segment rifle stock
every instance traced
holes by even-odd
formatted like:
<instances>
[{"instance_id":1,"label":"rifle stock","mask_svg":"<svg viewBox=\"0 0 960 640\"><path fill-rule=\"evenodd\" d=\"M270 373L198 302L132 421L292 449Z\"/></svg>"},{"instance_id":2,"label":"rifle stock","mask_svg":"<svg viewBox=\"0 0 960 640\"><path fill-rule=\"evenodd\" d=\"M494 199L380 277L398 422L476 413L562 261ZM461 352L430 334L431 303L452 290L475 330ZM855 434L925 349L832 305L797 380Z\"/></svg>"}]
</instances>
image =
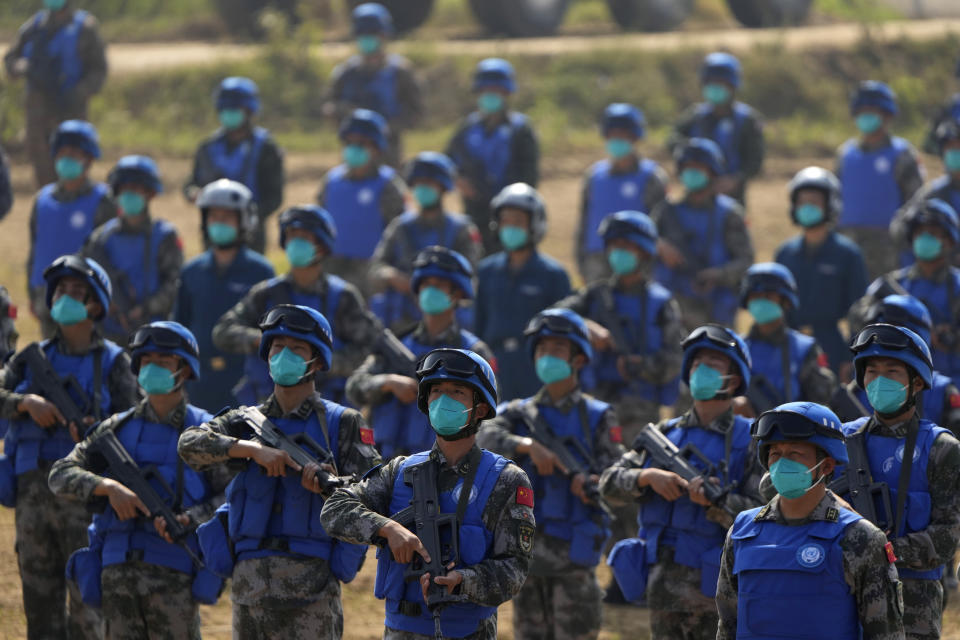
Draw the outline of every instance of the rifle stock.
<instances>
[{"instance_id":1,"label":"rifle stock","mask_svg":"<svg viewBox=\"0 0 960 640\"><path fill-rule=\"evenodd\" d=\"M855 511L885 532L893 527L893 512L891 504L889 487L886 482L874 482L870 469L864 433L856 433L846 437L845 441L849 459L843 475L831 482L828 488L838 495L849 494L849 502Z\"/></svg>"}]
</instances>

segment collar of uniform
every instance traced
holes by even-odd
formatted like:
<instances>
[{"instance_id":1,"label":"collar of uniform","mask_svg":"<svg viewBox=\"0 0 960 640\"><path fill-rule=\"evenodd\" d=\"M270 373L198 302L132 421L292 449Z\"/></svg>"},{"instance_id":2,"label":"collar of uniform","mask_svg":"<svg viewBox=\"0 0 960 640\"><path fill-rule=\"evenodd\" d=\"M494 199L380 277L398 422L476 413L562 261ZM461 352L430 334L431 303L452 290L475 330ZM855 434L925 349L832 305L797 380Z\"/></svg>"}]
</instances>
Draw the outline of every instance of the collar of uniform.
<instances>
[{"instance_id":1,"label":"collar of uniform","mask_svg":"<svg viewBox=\"0 0 960 640\"><path fill-rule=\"evenodd\" d=\"M943 266L934 273L932 277L928 277L923 274L916 263L908 267L906 273L906 277L911 280L920 279L928 280L937 284L942 284L946 282L948 274L950 273L949 264L946 260Z\"/></svg>"},{"instance_id":2,"label":"collar of uniform","mask_svg":"<svg viewBox=\"0 0 960 640\"><path fill-rule=\"evenodd\" d=\"M555 401L543 386L534 397L534 404L555 408L564 414L568 412L582 401L583 393L578 385L569 393Z\"/></svg>"},{"instance_id":3,"label":"collar of uniform","mask_svg":"<svg viewBox=\"0 0 960 640\"><path fill-rule=\"evenodd\" d=\"M871 417L866 426L866 431L880 436L899 438L905 438L909 430L918 428L919 419L915 411L913 415L910 419L891 425L886 425L879 420L875 415Z\"/></svg>"},{"instance_id":4,"label":"collar of uniform","mask_svg":"<svg viewBox=\"0 0 960 640\"><path fill-rule=\"evenodd\" d=\"M309 396L293 411L287 414L284 413L275 395L271 394L261 407L261 411L266 416L270 418L277 418L288 417L302 420L306 420L310 415L316 411L319 405L318 398L319 394L315 392Z\"/></svg>"},{"instance_id":5,"label":"collar of uniform","mask_svg":"<svg viewBox=\"0 0 960 640\"><path fill-rule=\"evenodd\" d=\"M52 339L56 344L59 351L65 355L76 356L86 355L92 351L103 348L104 344L104 340L95 326L93 329L91 339L89 346L85 349L77 351L72 351L63 337L59 324L55 329L55 333Z\"/></svg>"},{"instance_id":6,"label":"collar of uniform","mask_svg":"<svg viewBox=\"0 0 960 640\"><path fill-rule=\"evenodd\" d=\"M58 182L52 196L57 200L62 202L77 199L86 195L93 189L94 183L88 178L86 178L85 182L79 189L73 190L67 190L62 184Z\"/></svg>"},{"instance_id":7,"label":"collar of uniform","mask_svg":"<svg viewBox=\"0 0 960 640\"><path fill-rule=\"evenodd\" d=\"M828 490L822 499L806 517L795 520L788 520L780 508L781 495L777 495L765 506L760 510L754 518L755 521L765 521L778 522L782 524L803 524L814 521L837 522L841 506L834 494Z\"/></svg>"},{"instance_id":8,"label":"collar of uniform","mask_svg":"<svg viewBox=\"0 0 960 640\"><path fill-rule=\"evenodd\" d=\"M431 230L439 230L443 228L446 222L447 214L445 211L441 211L440 215L433 217L425 217L422 212L418 212L416 216L413 220L413 224L422 229Z\"/></svg>"},{"instance_id":9,"label":"collar of uniform","mask_svg":"<svg viewBox=\"0 0 960 640\"><path fill-rule=\"evenodd\" d=\"M734 422L734 415L731 408L717 417L708 425L702 425L701 421L694 408L692 408L682 416L677 424L680 428L694 427L698 427L719 433L724 434L731 428Z\"/></svg>"},{"instance_id":10,"label":"collar of uniform","mask_svg":"<svg viewBox=\"0 0 960 640\"><path fill-rule=\"evenodd\" d=\"M463 458L452 468L455 473L460 476L466 476L469 471L477 464L482 453L478 446L475 443ZM430 458L440 463L441 468L450 468L444 455L436 442L435 442L429 454Z\"/></svg>"},{"instance_id":11,"label":"collar of uniform","mask_svg":"<svg viewBox=\"0 0 960 640\"><path fill-rule=\"evenodd\" d=\"M292 276L288 274L284 277L293 289L306 293L321 295L325 293L327 289L327 278L325 274L321 273L317 280L312 283L305 288L299 286L292 277Z\"/></svg>"},{"instance_id":12,"label":"collar of uniform","mask_svg":"<svg viewBox=\"0 0 960 640\"><path fill-rule=\"evenodd\" d=\"M640 156L637 154L633 154L632 161L625 169L618 169L615 163L611 161L610 168L610 172L615 175L625 175L634 173L639 170L640 160Z\"/></svg>"},{"instance_id":13,"label":"collar of uniform","mask_svg":"<svg viewBox=\"0 0 960 640\"><path fill-rule=\"evenodd\" d=\"M151 229L152 225L152 217L150 216L149 203L142 213L135 217L135 221L129 216L118 213L122 233L146 235Z\"/></svg>"},{"instance_id":14,"label":"collar of uniform","mask_svg":"<svg viewBox=\"0 0 960 640\"><path fill-rule=\"evenodd\" d=\"M419 344L431 346L453 345L460 344L460 329L455 319L449 327L437 336L431 337L427 331L424 322L418 323L413 332L413 337Z\"/></svg>"},{"instance_id":15,"label":"collar of uniform","mask_svg":"<svg viewBox=\"0 0 960 640\"><path fill-rule=\"evenodd\" d=\"M887 147L892 144L892 137L888 132L878 144L874 145L866 145L864 140L862 138L857 142L858 146L861 150L868 151L873 151Z\"/></svg>"},{"instance_id":16,"label":"collar of uniform","mask_svg":"<svg viewBox=\"0 0 960 640\"><path fill-rule=\"evenodd\" d=\"M749 332L748 337L749 339L756 340L773 344L782 344L787 339L787 326L784 321L776 330L769 334L765 334L761 333L757 324L753 324Z\"/></svg>"},{"instance_id":17,"label":"collar of uniform","mask_svg":"<svg viewBox=\"0 0 960 640\"><path fill-rule=\"evenodd\" d=\"M164 424L172 426L179 430L183 428L186 415L187 400L184 395L181 401L167 416L163 417L159 416L149 402L148 398L144 398L136 407L135 414L149 422L160 424Z\"/></svg>"},{"instance_id":18,"label":"collar of uniform","mask_svg":"<svg viewBox=\"0 0 960 640\"><path fill-rule=\"evenodd\" d=\"M649 281L646 272L645 277L629 285L623 285L620 277L614 275L604 284L617 292L628 295L640 295L646 292Z\"/></svg>"}]
</instances>

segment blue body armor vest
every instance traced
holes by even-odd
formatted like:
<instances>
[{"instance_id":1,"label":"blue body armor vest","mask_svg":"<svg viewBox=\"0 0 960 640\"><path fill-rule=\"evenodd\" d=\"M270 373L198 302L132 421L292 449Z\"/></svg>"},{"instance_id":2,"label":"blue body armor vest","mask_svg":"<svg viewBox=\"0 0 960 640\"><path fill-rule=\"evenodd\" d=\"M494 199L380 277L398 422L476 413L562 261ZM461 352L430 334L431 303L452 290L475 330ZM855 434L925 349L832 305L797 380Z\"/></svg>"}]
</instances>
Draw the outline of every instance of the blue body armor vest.
<instances>
[{"instance_id":1,"label":"blue body armor vest","mask_svg":"<svg viewBox=\"0 0 960 640\"><path fill-rule=\"evenodd\" d=\"M712 129L708 129L706 125L708 116L712 114L714 107L708 104L702 104L698 106L696 119L693 124L690 137L706 138L715 142L723 152L725 162L726 174L735 174L741 171L742 163L739 146L739 139L744 123L750 115L751 111L747 105L735 101L732 106L732 116L718 119Z\"/></svg>"},{"instance_id":2,"label":"blue body armor vest","mask_svg":"<svg viewBox=\"0 0 960 640\"><path fill-rule=\"evenodd\" d=\"M370 109L378 113L388 120L394 119L400 113L400 106L397 99L397 72L400 61L399 57L394 54L389 54L386 59L386 63L371 77L348 71L342 86L342 101L360 108Z\"/></svg>"},{"instance_id":3,"label":"blue body armor vest","mask_svg":"<svg viewBox=\"0 0 960 640\"><path fill-rule=\"evenodd\" d=\"M597 162L590 170L587 219L585 225L584 244L583 249L589 253L604 252L603 239L598 235L597 231L603 218L612 213L628 210L645 211L645 194L648 182L655 173L658 165L651 160L642 157L639 161L637 170L629 173L612 173L611 168L611 161L607 159Z\"/></svg>"},{"instance_id":4,"label":"blue body armor vest","mask_svg":"<svg viewBox=\"0 0 960 640\"><path fill-rule=\"evenodd\" d=\"M802 365L811 349L816 345L815 339L792 329L787 329L787 341L785 345L775 344L759 338L744 336L753 360L752 375L761 375L779 392L784 402L788 402L805 400L799 377ZM784 349L786 349L786 360L784 356Z\"/></svg>"},{"instance_id":5,"label":"blue body armor vest","mask_svg":"<svg viewBox=\"0 0 960 640\"><path fill-rule=\"evenodd\" d=\"M46 43L46 52L35 51L35 43L38 36L42 36L42 32L36 30L34 37L25 44L22 55L34 64L45 62L50 65L45 71L56 74L56 84L60 95L64 95L76 86L83 74L83 66L77 49L79 36L88 15L86 11L76 10L71 21L62 26ZM35 30L49 13L45 9L34 16L33 27Z\"/></svg>"},{"instance_id":6,"label":"blue body armor vest","mask_svg":"<svg viewBox=\"0 0 960 640\"><path fill-rule=\"evenodd\" d=\"M325 188L323 205L330 213L334 219L338 233L334 244L333 255L356 259L369 259L373 254L385 227L381 204L381 194L394 175L394 170L387 166L380 166L377 173L369 177L354 180L347 177L348 170L344 164L331 170Z\"/></svg>"},{"instance_id":7,"label":"blue body armor vest","mask_svg":"<svg viewBox=\"0 0 960 640\"><path fill-rule=\"evenodd\" d=\"M956 326L959 319L954 317L951 311L960 292L960 269L951 266L944 283L936 282L921 277L909 278L907 268L894 273L894 277L909 294L923 302L930 313L934 326L945 324ZM935 370L950 377L955 381L960 380L960 355L953 352L930 348Z\"/></svg>"},{"instance_id":8,"label":"blue body armor vest","mask_svg":"<svg viewBox=\"0 0 960 640\"><path fill-rule=\"evenodd\" d=\"M270 136L267 130L260 127L254 127L250 138L242 141L231 148L227 141L226 132L223 132L207 144L205 151L208 158L218 172L216 176L209 176L205 177L207 183L220 178L226 178L243 184L249 188L253 195L253 201L259 202L259 195L257 176L257 169L264 144Z\"/></svg>"},{"instance_id":9,"label":"blue body armor vest","mask_svg":"<svg viewBox=\"0 0 960 640\"><path fill-rule=\"evenodd\" d=\"M36 210L35 227L37 231L36 239L33 249L33 262L30 269L30 289L44 287L43 271L59 256L78 253L93 230L95 215L101 201L109 195L109 186L97 182L88 193L74 200L62 202L53 197L57 184L49 184L42 188L36 198Z\"/></svg>"},{"instance_id":10,"label":"blue body armor vest","mask_svg":"<svg viewBox=\"0 0 960 640\"><path fill-rule=\"evenodd\" d=\"M909 143L902 138L892 137L890 145L871 151L863 151L855 139L845 143L840 159L843 207L838 227L870 227L887 229L896 211L905 203L893 172L900 154L910 151Z\"/></svg>"},{"instance_id":11,"label":"blue body armor vest","mask_svg":"<svg viewBox=\"0 0 960 640\"><path fill-rule=\"evenodd\" d=\"M469 116L464 138L466 148L473 160L481 165L484 171L484 180L489 191L496 194L506 185L506 173L511 158L514 134L520 127L525 126L527 119L523 114L510 111L507 116L507 121L492 130L486 128L481 115L475 112Z\"/></svg>"},{"instance_id":12,"label":"blue body armor vest","mask_svg":"<svg viewBox=\"0 0 960 640\"><path fill-rule=\"evenodd\" d=\"M738 581L737 638L747 640L830 638L840 640L858 640L861 636L857 604L844 577L843 560L840 542L847 526L861 519L857 513L840 508L837 522L817 521L801 526L790 526L774 522L754 520L761 507L739 513L731 531L734 554L734 572Z\"/></svg>"},{"instance_id":13,"label":"blue body armor vest","mask_svg":"<svg viewBox=\"0 0 960 640\"><path fill-rule=\"evenodd\" d=\"M407 565L394 562L389 548L380 548L377 553L378 563L374 594L377 598L386 600L386 612L385 625L393 629L430 636L434 635L434 623L431 614L425 606L419 582L406 582L403 575ZM484 509L502 471L509 461L501 456L484 450L476 474L464 517L459 526L459 540L460 560L455 569L476 565L489 556L493 552L494 533L485 526L482 518ZM461 638L475 632L480 622L496 614L496 607L486 607L467 602L448 605L441 610L441 625L444 637ZM398 469L390 503L390 513L396 513L409 506L413 498L412 488L403 482L405 468L429 461L429 452L422 452L405 459ZM440 513L456 513L463 478L454 489L440 494ZM408 615L402 612L401 601L420 606L420 615Z\"/></svg>"}]
</instances>

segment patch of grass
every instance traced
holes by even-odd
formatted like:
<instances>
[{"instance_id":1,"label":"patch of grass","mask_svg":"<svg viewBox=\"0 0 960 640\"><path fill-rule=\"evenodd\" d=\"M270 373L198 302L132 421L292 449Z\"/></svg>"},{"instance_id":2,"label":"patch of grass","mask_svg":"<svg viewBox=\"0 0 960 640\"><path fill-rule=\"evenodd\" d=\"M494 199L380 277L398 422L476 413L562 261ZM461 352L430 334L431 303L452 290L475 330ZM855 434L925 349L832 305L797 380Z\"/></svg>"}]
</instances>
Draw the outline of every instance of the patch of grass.
<instances>
[{"instance_id":1,"label":"patch of grass","mask_svg":"<svg viewBox=\"0 0 960 640\"><path fill-rule=\"evenodd\" d=\"M864 22L879 22L889 20L901 19L904 17L900 12L893 8L875 0L815 0L814 11L818 14L836 19Z\"/></svg>"}]
</instances>

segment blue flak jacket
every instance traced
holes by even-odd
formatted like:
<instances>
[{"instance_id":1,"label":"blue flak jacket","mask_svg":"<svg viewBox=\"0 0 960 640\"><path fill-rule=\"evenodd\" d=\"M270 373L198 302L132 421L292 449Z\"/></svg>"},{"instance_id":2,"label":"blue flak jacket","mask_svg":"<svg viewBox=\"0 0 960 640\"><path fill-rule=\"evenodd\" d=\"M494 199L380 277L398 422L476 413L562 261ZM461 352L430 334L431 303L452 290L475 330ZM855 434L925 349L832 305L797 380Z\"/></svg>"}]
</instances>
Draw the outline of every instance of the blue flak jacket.
<instances>
[{"instance_id":1,"label":"blue flak jacket","mask_svg":"<svg viewBox=\"0 0 960 640\"><path fill-rule=\"evenodd\" d=\"M254 202L259 202L260 196L257 180L257 170L264 144L269 138L269 131L260 127L255 127L249 139L243 140L234 145L230 145L227 140L227 131L222 131L211 141L207 143L204 150L209 160L218 172L218 176L207 176L207 183L220 178L226 178L243 184L249 188L253 195Z\"/></svg>"},{"instance_id":2,"label":"blue flak jacket","mask_svg":"<svg viewBox=\"0 0 960 640\"><path fill-rule=\"evenodd\" d=\"M904 204L904 196L900 191L894 171L898 158L910 149L909 143L902 138L892 137L889 145L870 151L863 150L856 138L845 142L840 153L840 163L843 207L838 227L860 227L887 228L897 210Z\"/></svg>"},{"instance_id":3,"label":"blue flak jacket","mask_svg":"<svg viewBox=\"0 0 960 640\"><path fill-rule=\"evenodd\" d=\"M331 170L326 183L322 205L327 209L334 219L338 233L334 244L333 255L356 259L368 259L372 256L385 228L384 218L381 207L381 196L385 187L394 177L395 171L387 166L381 166L372 175L358 179L348 177L348 168L343 164Z\"/></svg>"},{"instance_id":4,"label":"blue flak jacket","mask_svg":"<svg viewBox=\"0 0 960 640\"><path fill-rule=\"evenodd\" d=\"M740 172L742 167L742 160L739 147L741 134L744 124L751 114L751 108L742 102L733 102L732 107L732 116L723 118L718 118L712 128L707 128L707 120L714 110L713 105L703 103L697 106L696 119L691 130L691 137L707 138L715 142L720 148L724 155L726 174L736 174Z\"/></svg>"},{"instance_id":5,"label":"blue flak jacket","mask_svg":"<svg viewBox=\"0 0 960 640\"><path fill-rule=\"evenodd\" d=\"M75 10L71 20L57 30L47 41L45 51L37 51L36 44L43 41L43 32L35 31L34 37L26 43L22 53L33 65L49 66L44 71L54 75L59 95L64 96L75 87L82 77L84 71L81 58L78 54L78 42L80 33L89 14L82 10ZM36 28L49 12L44 10L35 14L31 28Z\"/></svg>"},{"instance_id":6,"label":"blue flak jacket","mask_svg":"<svg viewBox=\"0 0 960 640\"><path fill-rule=\"evenodd\" d=\"M752 375L762 375L781 395L784 402L805 400L800 379L801 367L808 355L810 350L816 346L815 339L792 329L786 329L786 344L775 344L758 337L744 336L752 357L753 367L751 371ZM787 351L785 360L783 351L785 347Z\"/></svg>"},{"instance_id":7,"label":"blue flak jacket","mask_svg":"<svg viewBox=\"0 0 960 640\"><path fill-rule=\"evenodd\" d=\"M588 209L585 224L584 244L583 249L589 253L604 252L604 242L597 232L602 219L610 214L628 210L644 211L646 189L651 177L655 176L658 165L650 159L641 158L635 171L624 173L616 173L612 171L612 162L608 159L601 160L591 167L588 182Z\"/></svg>"}]
</instances>

